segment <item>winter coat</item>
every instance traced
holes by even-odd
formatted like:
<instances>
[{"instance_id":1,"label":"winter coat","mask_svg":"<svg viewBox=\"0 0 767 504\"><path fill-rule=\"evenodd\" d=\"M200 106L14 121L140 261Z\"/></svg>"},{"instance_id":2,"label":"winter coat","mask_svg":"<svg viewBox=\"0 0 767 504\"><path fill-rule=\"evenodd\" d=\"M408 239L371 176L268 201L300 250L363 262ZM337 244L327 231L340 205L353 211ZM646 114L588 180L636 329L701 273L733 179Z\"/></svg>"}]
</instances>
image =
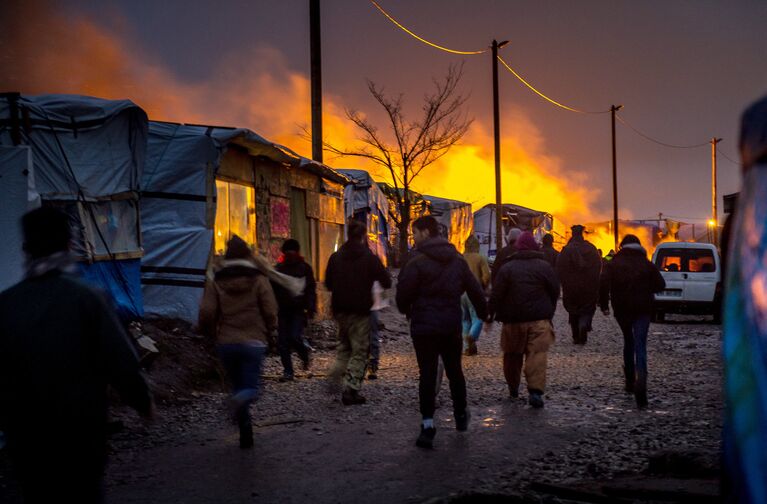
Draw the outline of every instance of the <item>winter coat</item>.
<instances>
[{"instance_id":1,"label":"winter coat","mask_svg":"<svg viewBox=\"0 0 767 504\"><path fill-rule=\"evenodd\" d=\"M491 278L489 265L485 257L476 252L465 252L463 256L468 265L471 272L479 282L483 289L487 288L490 283Z\"/></svg>"},{"instance_id":2,"label":"winter coat","mask_svg":"<svg viewBox=\"0 0 767 504\"><path fill-rule=\"evenodd\" d=\"M312 318L316 312L317 299L316 288L316 282L312 268L300 255L289 253L284 256L283 262L277 264L275 268L278 272L297 278L304 278L306 282L303 295L296 297L293 296L283 287L274 283L272 285L280 311L305 311L309 319Z\"/></svg>"},{"instance_id":3,"label":"winter coat","mask_svg":"<svg viewBox=\"0 0 767 504\"><path fill-rule=\"evenodd\" d=\"M505 245L496 256L491 269L491 281L495 282L494 281L496 277L502 266L508 262L512 256L516 251L513 244Z\"/></svg>"},{"instance_id":4,"label":"winter coat","mask_svg":"<svg viewBox=\"0 0 767 504\"><path fill-rule=\"evenodd\" d=\"M556 268L556 265L559 254L559 252L551 246L544 245L541 249L544 255L544 259L553 267L551 268Z\"/></svg>"},{"instance_id":5,"label":"winter coat","mask_svg":"<svg viewBox=\"0 0 767 504\"><path fill-rule=\"evenodd\" d=\"M577 314L587 312L593 312L596 307L599 295L600 277L602 260L595 246L581 237L573 237L560 253L557 259L556 270L562 286L564 307L571 314Z\"/></svg>"},{"instance_id":6,"label":"winter coat","mask_svg":"<svg viewBox=\"0 0 767 504\"><path fill-rule=\"evenodd\" d=\"M600 306L602 310L607 310L610 298L615 317L633 320L639 316L651 314L654 298L654 294L665 289L665 281L656 266L646 258L646 252L640 245L626 245L617 253L611 261L607 262L601 276L600 295Z\"/></svg>"},{"instance_id":7,"label":"winter coat","mask_svg":"<svg viewBox=\"0 0 767 504\"><path fill-rule=\"evenodd\" d=\"M500 270L493 284L492 295L490 301L490 311L498 321L506 323L531 322L541 320L551 320L555 313L560 287L555 271L546 260L543 252L526 250L515 253Z\"/></svg>"},{"instance_id":8,"label":"winter coat","mask_svg":"<svg viewBox=\"0 0 767 504\"><path fill-rule=\"evenodd\" d=\"M106 452L107 389L109 385L117 391L124 402L143 414L149 414L151 402L149 390L140 370L137 355L106 296L72 276L55 270L34 278L28 278L0 294L0 429L7 434L9 448L14 457L31 458L32 463L53 463L51 457L62 463L88 460L97 464L105 460Z\"/></svg>"},{"instance_id":9,"label":"winter coat","mask_svg":"<svg viewBox=\"0 0 767 504\"><path fill-rule=\"evenodd\" d=\"M270 333L276 328L278 307L273 290L266 276L258 270L249 259L224 260L220 270L215 273L214 280L208 282L205 288L199 314L199 328L205 334L216 339L217 343L222 344L248 343L253 341L268 342Z\"/></svg>"},{"instance_id":10,"label":"winter coat","mask_svg":"<svg viewBox=\"0 0 767 504\"><path fill-rule=\"evenodd\" d=\"M396 299L398 309L410 319L412 336L436 336L460 334L462 325L461 295L466 291L480 319L485 319L487 311L486 301L481 287L464 259L448 241L442 238L430 238L417 246L408 263L401 271L398 280Z\"/></svg>"},{"instance_id":11,"label":"winter coat","mask_svg":"<svg viewBox=\"0 0 767 504\"><path fill-rule=\"evenodd\" d=\"M374 282L378 281L384 289L390 288L392 284L391 277L378 257L363 243L347 241L339 250L330 256L327 267L325 279L325 286L332 294L331 306L335 314L343 313L364 315L369 313L373 304L372 287Z\"/></svg>"}]
</instances>

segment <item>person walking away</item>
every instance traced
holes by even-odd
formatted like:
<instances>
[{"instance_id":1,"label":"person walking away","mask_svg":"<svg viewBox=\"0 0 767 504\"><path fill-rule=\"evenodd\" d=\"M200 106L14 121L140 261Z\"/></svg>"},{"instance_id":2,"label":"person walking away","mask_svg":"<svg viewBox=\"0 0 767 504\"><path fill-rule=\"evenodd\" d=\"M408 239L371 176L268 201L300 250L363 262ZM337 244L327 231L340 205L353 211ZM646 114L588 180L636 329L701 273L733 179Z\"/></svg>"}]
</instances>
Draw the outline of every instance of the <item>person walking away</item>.
<instances>
[{"instance_id":1,"label":"person walking away","mask_svg":"<svg viewBox=\"0 0 767 504\"><path fill-rule=\"evenodd\" d=\"M559 253L553 246L554 239L552 234L547 233L543 236L541 250L544 254L544 258L552 267L556 269L556 264Z\"/></svg>"},{"instance_id":2,"label":"person walking away","mask_svg":"<svg viewBox=\"0 0 767 504\"><path fill-rule=\"evenodd\" d=\"M490 307L490 313L498 321L502 322L501 347L503 354L503 370L511 398L518 398L523 362L529 397L529 404L535 408L542 408L546 381L547 353L555 338L552 320L556 309L560 286L554 269L546 260L545 255L538 247L532 234L526 231L516 241L517 251L501 269L493 285Z\"/></svg>"},{"instance_id":3,"label":"person walking away","mask_svg":"<svg viewBox=\"0 0 767 504\"><path fill-rule=\"evenodd\" d=\"M23 247L28 259L26 276L22 281L0 294L0 430L5 432L9 456L19 480L25 503L67 502L98 503L104 499L102 482L107 456L107 439L108 385L117 391L123 401L144 417L151 418L154 409L149 389L140 369L136 353L117 317L115 310L104 294L80 281L76 276L75 256L69 251L71 234L68 215L49 207L42 207L24 215L21 222L24 241Z\"/></svg>"},{"instance_id":4,"label":"person walking away","mask_svg":"<svg viewBox=\"0 0 767 504\"><path fill-rule=\"evenodd\" d=\"M295 350L302 362L303 370L308 371L310 367L310 353L303 336L304 328L316 313L317 298L316 293L316 283L313 270L301 255L299 242L294 239L287 239L281 247L282 256L275 268L278 272L294 277L305 279L305 287L302 295L297 297L293 296L283 287L272 283L279 309L278 314L278 329L277 346L283 368L283 373L280 382L292 381L295 377L291 354Z\"/></svg>"},{"instance_id":5,"label":"person walking away","mask_svg":"<svg viewBox=\"0 0 767 504\"><path fill-rule=\"evenodd\" d=\"M374 380L378 378L378 373L380 361L381 343L379 326L380 326L379 312L388 306L388 301L384 296L384 289L377 280L372 286L373 303L370 314L370 347L367 379Z\"/></svg>"},{"instance_id":6,"label":"person walking away","mask_svg":"<svg viewBox=\"0 0 767 504\"><path fill-rule=\"evenodd\" d=\"M507 245L502 248L497 254L491 269L491 281L494 280L495 276L502 266L510 257L516 251L514 246L517 238L522 232L522 230L518 228L511 228L507 236Z\"/></svg>"},{"instance_id":7,"label":"person walking away","mask_svg":"<svg viewBox=\"0 0 767 504\"><path fill-rule=\"evenodd\" d=\"M336 360L329 373L329 380L332 387L343 380L342 404L347 405L365 404L366 398L359 394L365 374L369 354L370 340L370 314L373 303L372 287L377 280L384 289L390 288L392 284L390 276L380 260L367 246L367 230L365 225L357 221L351 221L348 226L348 240L329 258L325 278L325 286L332 293L331 304L334 316L338 326L339 341Z\"/></svg>"},{"instance_id":8,"label":"person walking away","mask_svg":"<svg viewBox=\"0 0 767 504\"><path fill-rule=\"evenodd\" d=\"M442 356L446 375L449 381L456 428L459 432L467 430L470 413L467 408L466 385L461 364L462 346L461 332L462 326L461 296L466 291L479 318L486 319L486 302L482 288L465 261L452 244L440 237L438 223L433 216L424 216L415 220L412 225L415 250L410 260L399 276L396 297L397 308L410 319L410 329L419 369L419 387L420 409L423 418L420 434L415 445L431 449L436 432L433 419L434 414L438 360Z\"/></svg>"},{"instance_id":9,"label":"person walking away","mask_svg":"<svg viewBox=\"0 0 767 504\"><path fill-rule=\"evenodd\" d=\"M601 277L600 296L600 306L605 316L609 315L608 301L611 301L614 315L621 329L624 339L624 347L623 354L626 392L634 395L638 407L642 409L647 407L647 338L655 293L662 291L665 287L665 282L658 268L647 259L647 254L636 235L627 234L621 242L619 251L611 261L607 263Z\"/></svg>"},{"instance_id":10,"label":"person walking away","mask_svg":"<svg viewBox=\"0 0 767 504\"><path fill-rule=\"evenodd\" d=\"M590 331L599 296L600 276L602 262L595 246L583 238L584 227L580 225L575 225L571 228L572 236L569 242L562 250L557 259L556 271L562 286L564 306L569 315L569 322L571 327L573 340L575 344L585 345Z\"/></svg>"},{"instance_id":11,"label":"person walking away","mask_svg":"<svg viewBox=\"0 0 767 504\"><path fill-rule=\"evenodd\" d=\"M470 300L465 292L461 299L461 304L463 312L463 329L464 351L465 355L470 356L477 354L477 342L481 333L483 324L483 320L478 317ZM480 247L478 239L472 234L466 241L465 250L463 256L469 266L471 272L479 282L482 289L486 292L490 282L490 269L486 258L479 253Z\"/></svg>"},{"instance_id":12,"label":"person walking away","mask_svg":"<svg viewBox=\"0 0 767 504\"><path fill-rule=\"evenodd\" d=\"M199 313L199 328L202 333L216 341L216 348L234 392L230 399L230 408L239 428L239 441L241 449L253 448L253 436L250 406L258 397L261 384L261 372L269 335L276 329L278 308L274 293L267 277L257 268L248 244L235 234L228 242L221 268L215 274L214 279L206 284Z\"/></svg>"}]
</instances>

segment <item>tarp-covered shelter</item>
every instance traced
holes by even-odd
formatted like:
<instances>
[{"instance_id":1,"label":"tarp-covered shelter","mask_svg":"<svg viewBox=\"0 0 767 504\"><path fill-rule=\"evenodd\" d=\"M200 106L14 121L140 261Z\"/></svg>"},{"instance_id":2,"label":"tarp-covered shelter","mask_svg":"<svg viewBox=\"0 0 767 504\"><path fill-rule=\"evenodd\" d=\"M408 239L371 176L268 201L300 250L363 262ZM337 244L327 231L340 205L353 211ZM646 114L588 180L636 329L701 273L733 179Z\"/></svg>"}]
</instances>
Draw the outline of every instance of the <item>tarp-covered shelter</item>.
<instances>
[{"instance_id":1,"label":"tarp-covered shelter","mask_svg":"<svg viewBox=\"0 0 767 504\"><path fill-rule=\"evenodd\" d=\"M551 232L553 228L553 216L547 212L535 210L515 204L503 204L502 226L503 236L503 246L507 244L506 239L511 228L518 228L524 231L532 231L537 240L541 240L544 234ZM490 203L474 213L474 233L480 243L480 252L493 261L497 253L496 246L496 205Z\"/></svg>"},{"instance_id":2,"label":"tarp-covered shelter","mask_svg":"<svg viewBox=\"0 0 767 504\"><path fill-rule=\"evenodd\" d=\"M145 253L142 269L142 282L147 314L195 321L207 272L213 259L224 252L226 241L235 233L275 262L279 259L281 242L291 237L300 241L303 254L321 281L328 258L342 243L344 232L343 190L349 180L328 167L308 160L246 129L177 124L151 121L146 168L142 183L142 219Z\"/></svg>"},{"instance_id":3,"label":"tarp-covered shelter","mask_svg":"<svg viewBox=\"0 0 767 504\"><path fill-rule=\"evenodd\" d=\"M389 264L399 264L399 230L398 225L401 220L398 203L399 199L404 193L402 188L397 189L391 185L383 182L377 182L380 188L386 196L389 203L389 213L388 217L390 233L389 238L389 251L390 255L389 260ZM410 213L410 220L411 224L416 218L429 214L428 206L428 202L423 195L412 190L409 190L410 202L411 202Z\"/></svg>"},{"instance_id":4,"label":"tarp-covered shelter","mask_svg":"<svg viewBox=\"0 0 767 504\"><path fill-rule=\"evenodd\" d=\"M337 169L338 172L344 175L353 182L346 187L345 194L346 217L358 220L366 225L368 230L368 243L372 251L386 264L388 259L389 237L390 233L389 224L389 202L386 196L367 171L352 169Z\"/></svg>"},{"instance_id":5,"label":"tarp-covered shelter","mask_svg":"<svg viewBox=\"0 0 767 504\"><path fill-rule=\"evenodd\" d=\"M4 173L9 170L11 176L0 179L3 203L2 222L4 236L2 257L8 256L7 248L21 248L21 241L17 230L18 218L27 208L37 205L35 191L39 194L41 204L58 207L70 216L74 235L74 251L79 258L83 277L111 294L123 318L134 318L144 315L140 285L140 258L142 254L138 207L139 183L144 166L147 137L147 117L142 109L128 100L107 100L83 96L66 95L21 96L11 92L0 96L0 164ZM9 263L0 265L4 279L19 279L18 256ZM26 185L27 205L23 202Z\"/></svg>"},{"instance_id":6,"label":"tarp-covered shelter","mask_svg":"<svg viewBox=\"0 0 767 504\"><path fill-rule=\"evenodd\" d=\"M428 206L429 214L435 217L439 223L441 235L454 245L459 252L464 253L466 239L471 235L473 227L474 221L471 204L460 201L432 196L424 195L424 199L428 200Z\"/></svg>"}]
</instances>

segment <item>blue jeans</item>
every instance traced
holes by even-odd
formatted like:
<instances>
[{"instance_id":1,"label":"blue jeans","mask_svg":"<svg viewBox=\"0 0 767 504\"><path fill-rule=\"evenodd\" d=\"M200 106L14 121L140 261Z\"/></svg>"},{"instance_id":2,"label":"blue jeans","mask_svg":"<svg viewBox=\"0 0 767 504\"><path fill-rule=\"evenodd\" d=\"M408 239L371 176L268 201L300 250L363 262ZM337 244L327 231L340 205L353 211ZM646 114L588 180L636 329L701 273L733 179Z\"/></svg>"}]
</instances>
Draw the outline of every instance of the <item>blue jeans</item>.
<instances>
[{"instance_id":1,"label":"blue jeans","mask_svg":"<svg viewBox=\"0 0 767 504\"><path fill-rule=\"evenodd\" d=\"M370 313L370 351L369 362L371 366L378 366L380 358L381 344L379 333L379 318L378 311L372 310Z\"/></svg>"},{"instance_id":2,"label":"blue jeans","mask_svg":"<svg viewBox=\"0 0 767 504\"><path fill-rule=\"evenodd\" d=\"M636 394L646 394L647 366L647 338L650 322L650 315L642 315L636 318L616 317L624 337L624 348L623 352L624 362L624 369L627 387L632 385Z\"/></svg>"},{"instance_id":3,"label":"blue jeans","mask_svg":"<svg viewBox=\"0 0 767 504\"><path fill-rule=\"evenodd\" d=\"M303 362L307 364L309 357L308 351L303 339L303 333L305 322L305 317L303 311L297 310L280 310L278 317L278 332L277 345L285 375L293 375L294 372L291 355L291 351L295 350Z\"/></svg>"},{"instance_id":4,"label":"blue jeans","mask_svg":"<svg viewBox=\"0 0 767 504\"><path fill-rule=\"evenodd\" d=\"M461 299L461 305L463 313L462 317L463 323L463 337L470 336L475 342L479 339L482 329L482 320L477 316L476 311L467 294L464 293Z\"/></svg>"},{"instance_id":5,"label":"blue jeans","mask_svg":"<svg viewBox=\"0 0 767 504\"><path fill-rule=\"evenodd\" d=\"M262 365L267 348L250 344L218 344L217 349L218 353L232 386L233 394L232 399L236 405L236 414L237 421L241 428L249 426L251 421L249 408L251 403L257 399L260 389Z\"/></svg>"}]
</instances>

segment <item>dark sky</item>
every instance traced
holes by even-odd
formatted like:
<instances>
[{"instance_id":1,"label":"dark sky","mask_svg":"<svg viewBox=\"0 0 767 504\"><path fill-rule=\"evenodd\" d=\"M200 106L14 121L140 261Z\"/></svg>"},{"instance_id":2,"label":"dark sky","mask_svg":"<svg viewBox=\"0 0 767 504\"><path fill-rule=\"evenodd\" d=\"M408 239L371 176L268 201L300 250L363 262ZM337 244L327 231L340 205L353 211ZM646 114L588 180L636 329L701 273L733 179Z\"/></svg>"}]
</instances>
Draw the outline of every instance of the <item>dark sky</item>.
<instances>
[{"instance_id":1,"label":"dark sky","mask_svg":"<svg viewBox=\"0 0 767 504\"><path fill-rule=\"evenodd\" d=\"M767 1L743 1L515 1L381 0L381 5L412 30L444 46L467 50L484 48L494 38L512 41L501 53L526 79L555 99L583 109L606 109L613 103L625 105L624 117L639 129L668 143L697 144L722 136L721 151L737 160L738 120L743 108L767 92ZM308 0L206 2L202 1L73 0L54 4L61 12L87 16L100 26L129 34L138 48L185 81L206 81L223 55L236 55L251 47L274 47L283 53L291 70L309 75ZM372 107L365 85L365 77L405 94L414 107L434 76L443 76L449 64L465 61L463 88L470 93L469 113L488 128L491 124L491 56L456 56L427 47L397 29L366 0L322 0L324 91L342 98L345 105L363 109ZM670 149L648 142L618 124L619 204L638 218L664 214L705 219L710 212L710 148ZM553 107L522 86L512 75L501 69L501 111L508 122L511 109L524 114L539 131L545 152L560 159L562 170L584 172L587 185L601 191L595 205L600 212L611 209L610 115L579 115ZM739 166L720 158L719 194L738 190Z\"/></svg>"}]
</instances>

